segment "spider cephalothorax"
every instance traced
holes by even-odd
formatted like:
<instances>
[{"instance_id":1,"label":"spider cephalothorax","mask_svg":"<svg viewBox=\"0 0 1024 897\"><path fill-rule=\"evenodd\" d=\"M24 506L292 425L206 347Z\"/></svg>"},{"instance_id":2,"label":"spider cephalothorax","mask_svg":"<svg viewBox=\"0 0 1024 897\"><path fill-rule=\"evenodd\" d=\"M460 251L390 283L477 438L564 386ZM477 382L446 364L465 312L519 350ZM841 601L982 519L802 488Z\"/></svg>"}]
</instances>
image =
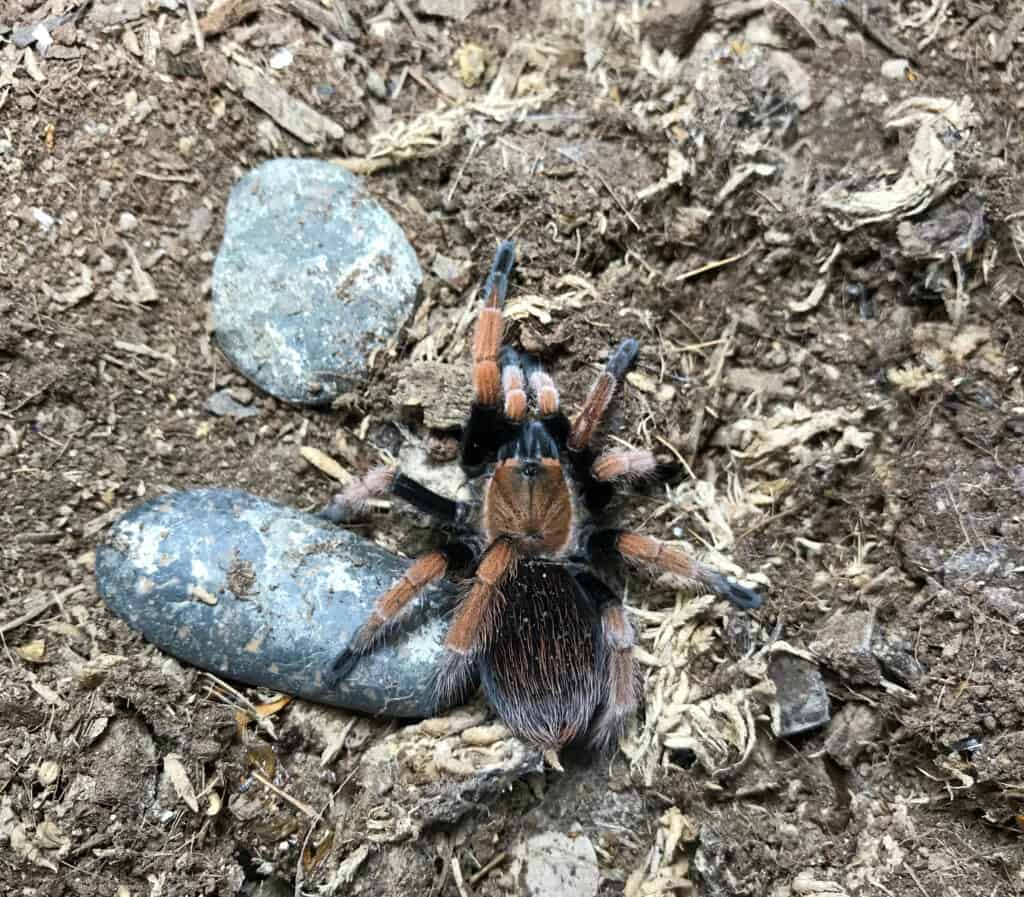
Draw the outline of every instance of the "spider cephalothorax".
<instances>
[{"instance_id":1,"label":"spider cephalothorax","mask_svg":"<svg viewBox=\"0 0 1024 897\"><path fill-rule=\"evenodd\" d=\"M370 497L391 494L440 519L451 533L447 544L417 559L404 576L377 600L373 613L334 662L329 678L344 676L360 656L370 651L406 606L424 587L446 575L469 577L470 586L454 614L445 643L449 658L437 685L444 696L462 692L475 671L492 706L515 734L547 749L582 740L604 745L612 743L637 704L632 629L623 606L620 570L625 561L692 579L744 609L759 606L759 595L652 537L605 526L603 517L616 483L657 476L660 468L651 452L617 448L598 455L592 443L616 390L639 354L636 340L625 340L612 354L573 421L561 411L555 384L533 359L502 345L502 309L515 256L512 241L501 243L485 285L473 343L473 401L463 437L461 463L468 477L480 480L480 506L446 499L395 470L377 468L333 500L327 515L340 521L363 509Z\"/></svg>"}]
</instances>

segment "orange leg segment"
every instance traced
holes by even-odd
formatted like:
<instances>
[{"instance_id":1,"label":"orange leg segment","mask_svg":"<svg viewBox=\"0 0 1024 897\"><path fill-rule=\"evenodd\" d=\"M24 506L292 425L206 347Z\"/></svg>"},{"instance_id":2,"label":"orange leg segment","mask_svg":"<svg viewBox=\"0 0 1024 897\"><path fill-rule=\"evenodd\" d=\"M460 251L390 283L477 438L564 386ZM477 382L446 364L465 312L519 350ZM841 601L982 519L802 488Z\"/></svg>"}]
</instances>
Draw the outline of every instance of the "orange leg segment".
<instances>
[{"instance_id":1,"label":"orange leg segment","mask_svg":"<svg viewBox=\"0 0 1024 897\"><path fill-rule=\"evenodd\" d=\"M569 449L576 451L581 451L589 446L596 431L600 426L614 396L615 390L635 361L639 350L637 340L627 339L611 355L605 369L596 380L589 393L582 408L573 422L568 441Z\"/></svg>"},{"instance_id":2,"label":"orange leg segment","mask_svg":"<svg viewBox=\"0 0 1024 897\"><path fill-rule=\"evenodd\" d=\"M335 681L345 676L353 667L360 657L370 652L386 631L387 627L396 620L402 611L423 589L444 576L448 567L448 557L444 551L433 551L418 558L394 585L378 597L371 615L354 634L346 647L338 656L332 665L331 679Z\"/></svg>"},{"instance_id":3,"label":"orange leg segment","mask_svg":"<svg viewBox=\"0 0 1024 897\"><path fill-rule=\"evenodd\" d=\"M743 609L753 609L759 607L762 599L758 593L738 583L735 579L698 562L682 551L652 537L630 532L620 532L615 537L615 548L623 558L636 562L657 571L678 575L699 582L715 594Z\"/></svg>"},{"instance_id":4,"label":"orange leg segment","mask_svg":"<svg viewBox=\"0 0 1024 897\"><path fill-rule=\"evenodd\" d=\"M618 479L639 480L652 475L657 471L658 463L653 453L647 450L617 449L606 452L596 459L592 468L593 476L599 481L605 482Z\"/></svg>"},{"instance_id":5,"label":"orange leg segment","mask_svg":"<svg viewBox=\"0 0 1024 897\"><path fill-rule=\"evenodd\" d=\"M485 554L478 567L474 583L468 595L459 607L444 644L449 650L461 655L468 654L489 638L493 630L501 599L500 585L512 572L516 559L514 544L506 540L499 540L492 544Z\"/></svg>"}]
</instances>

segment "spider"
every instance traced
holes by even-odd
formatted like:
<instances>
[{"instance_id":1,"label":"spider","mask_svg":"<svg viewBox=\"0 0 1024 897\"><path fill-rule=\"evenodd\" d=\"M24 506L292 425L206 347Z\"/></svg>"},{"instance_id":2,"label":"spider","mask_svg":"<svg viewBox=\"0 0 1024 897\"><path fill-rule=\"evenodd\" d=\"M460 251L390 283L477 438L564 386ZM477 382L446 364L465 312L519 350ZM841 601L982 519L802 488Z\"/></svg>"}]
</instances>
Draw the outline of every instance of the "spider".
<instances>
[{"instance_id":1,"label":"spider","mask_svg":"<svg viewBox=\"0 0 1024 897\"><path fill-rule=\"evenodd\" d=\"M381 641L409 603L430 584L446 576L471 577L469 587L454 613L445 641L446 657L437 684L440 701L466 695L476 672L490 704L514 734L544 750L559 750L569 743L587 743L598 748L614 744L637 704L637 679L632 650L636 638L622 602L621 569L625 562L691 579L744 610L760 606L760 595L655 538L606 526L606 511L618 484L665 475L665 469L649 451L627 449L595 450L595 438L616 391L639 354L638 341L628 338L613 351L574 419L562 412L555 384L534 358L502 345L503 308L516 255L512 240L500 243L484 288L472 346L473 401L463 435L460 462L469 480L477 482L481 502L459 502L443 497L396 470L377 467L334 498L324 514L339 523L364 511L371 497L392 495L441 521L450 533L449 543L417 558L401 579L378 598L373 611L336 658L326 679L336 682Z\"/></svg>"}]
</instances>

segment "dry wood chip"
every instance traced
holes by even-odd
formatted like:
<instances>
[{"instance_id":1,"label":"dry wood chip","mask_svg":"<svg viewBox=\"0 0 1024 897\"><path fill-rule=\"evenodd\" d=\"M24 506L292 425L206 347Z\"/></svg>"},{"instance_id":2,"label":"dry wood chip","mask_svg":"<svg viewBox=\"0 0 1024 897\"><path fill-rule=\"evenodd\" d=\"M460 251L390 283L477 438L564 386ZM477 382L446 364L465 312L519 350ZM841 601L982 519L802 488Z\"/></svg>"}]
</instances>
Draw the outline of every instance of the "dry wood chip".
<instances>
[{"instance_id":1,"label":"dry wood chip","mask_svg":"<svg viewBox=\"0 0 1024 897\"><path fill-rule=\"evenodd\" d=\"M260 0L221 0L210 7L206 15L198 21L199 29L205 37L220 34L241 22L246 18L260 11L261 5Z\"/></svg>"},{"instance_id":2,"label":"dry wood chip","mask_svg":"<svg viewBox=\"0 0 1024 897\"><path fill-rule=\"evenodd\" d=\"M325 453L311 446L302 446L299 451L301 456L309 463L330 477L346 485L352 482L353 476L336 461Z\"/></svg>"},{"instance_id":3,"label":"dry wood chip","mask_svg":"<svg viewBox=\"0 0 1024 897\"><path fill-rule=\"evenodd\" d=\"M183 802L195 813L199 813L199 807L197 797L181 758L178 754L171 753L166 755L164 759L164 770L176 792Z\"/></svg>"},{"instance_id":4,"label":"dry wood chip","mask_svg":"<svg viewBox=\"0 0 1024 897\"><path fill-rule=\"evenodd\" d=\"M40 69L34 53L30 48L26 48L23 57L23 63L27 74L36 82L44 82L46 77Z\"/></svg>"},{"instance_id":5,"label":"dry wood chip","mask_svg":"<svg viewBox=\"0 0 1024 897\"><path fill-rule=\"evenodd\" d=\"M159 297L151 277L142 267L134 250L129 244L125 242L124 247L129 258L132 270L132 274L136 289L134 301L142 304L159 301Z\"/></svg>"},{"instance_id":6,"label":"dry wood chip","mask_svg":"<svg viewBox=\"0 0 1024 897\"><path fill-rule=\"evenodd\" d=\"M329 35L340 40L355 40L360 37L361 33L346 10L346 3L335 4L333 8L327 9L312 0L287 0L286 6L288 10L315 27L323 29Z\"/></svg>"},{"instance_id":7,"label":"dry wood chip","mask_svg":"<svg viewBox=\"0 0 1024 897\"><path fill-rule=\"evenodd\" d=\"M15 647L15 651L19 657L28 662L35 663L43 663L45 660L46 648L45 641L40 639L36 639Z\"/></svg>"},{"instance_id":8,"label":"dry wood chip","mask_svg":"<svg viewBox=\"0 0 1024 897\"><path fill-rule=\"evenodd\" d=\"M341 126L321 114L304 102L294 97L259 71L237 64L230 64L231 81L248 101L267 114L281 127L307 144L317 144L329 139L339 140L346 134Z\"/></svg>"},{"instance_id":9,"label":"dry wood chip","mask_svg":"<svg viewBox=\"0 0 1024 897\"><path fill-rule=\"evenodd\" d=\"M131 343L119 340L115 340L113 345L118 350L159 360L164 360L168 361L173 365L177 364L176 360L168 354L154 349L144 344Z\"/></svg>"},{"instance_id":10,"label":"dry wood chip","mask_svg":"<svg viewBox=\"0 0 1024 897\"><path fill-rule=\"evenodd\" d=\"M288 695L280 695L277 699L256 705L255 708L260 717L265 718L273 715L277 713L291 702L292 698Z\"/></svg>"},{"instance_id":11,"label":"dry wood chip","mask_svg":"<svg viewBox=\"0 0 1024 897\"><path fill-rule=\"evenodd\" d=\"M94 294L95 288L92 271L87 265L82 264L80 269L81 279L80 284L64 292L57 292L45 285L42 288L47 297L67 307L71 307Z\"/></svg>"},{"instance_id":12,"label":"dry wood chip","mask_svg":"<svg viewBox=\"0 0 1024 897\"><path fill-rule=\"evenodd\" d=\"M45 787L49 787L57 782L61 770L61 766L58 762L51 760L46 760L41 763L37 769L36 774L38 782Z\"/></svg>"}]
</instances>

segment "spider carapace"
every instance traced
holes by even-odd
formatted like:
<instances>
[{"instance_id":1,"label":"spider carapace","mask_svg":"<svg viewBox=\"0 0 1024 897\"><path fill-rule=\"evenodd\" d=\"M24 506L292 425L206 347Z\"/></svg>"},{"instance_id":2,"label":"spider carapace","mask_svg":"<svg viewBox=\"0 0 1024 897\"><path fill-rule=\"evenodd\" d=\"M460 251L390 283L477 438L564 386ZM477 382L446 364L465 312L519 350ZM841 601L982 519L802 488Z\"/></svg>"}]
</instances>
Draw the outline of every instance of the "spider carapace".
<instances>
[{"instance_id":1,"label":"spider carapace","mask_svg":"<svg viewBox=\"0 0 1024 897\"><path fill-rule=\"evenodd\" d=\"M760 605L758 594L653 537L611 527L606 514L617 485L666 473L650 451L618 448L597 452L594 439L616 391L640 352L636 340L627 339L614 350L573 420L561 410L555 383L533 358L502 344L503 308L515 255L512 241L501 242L485 284L472 347L473 401L462 439L461 464L482 500L464 503L442 497L398 471L379 467L335 497L325 514L339 523L362 511L372 496L392 495L437 518L448 533L448 543L418 558L399 581L378 598L372 613L334 662L327 680L343 677L361 656L372 650L416 594L445 575L465 579L469 583L445 637L446 661L438 678L439 697L446 700L467 690L476 672L489 702L513 733L547 750L575 742L612 746L637 704L637 680L632 651L635 636L622 602L624 568L630 563L693 580L745 610Z\"/></svg>"}]
</instances>

